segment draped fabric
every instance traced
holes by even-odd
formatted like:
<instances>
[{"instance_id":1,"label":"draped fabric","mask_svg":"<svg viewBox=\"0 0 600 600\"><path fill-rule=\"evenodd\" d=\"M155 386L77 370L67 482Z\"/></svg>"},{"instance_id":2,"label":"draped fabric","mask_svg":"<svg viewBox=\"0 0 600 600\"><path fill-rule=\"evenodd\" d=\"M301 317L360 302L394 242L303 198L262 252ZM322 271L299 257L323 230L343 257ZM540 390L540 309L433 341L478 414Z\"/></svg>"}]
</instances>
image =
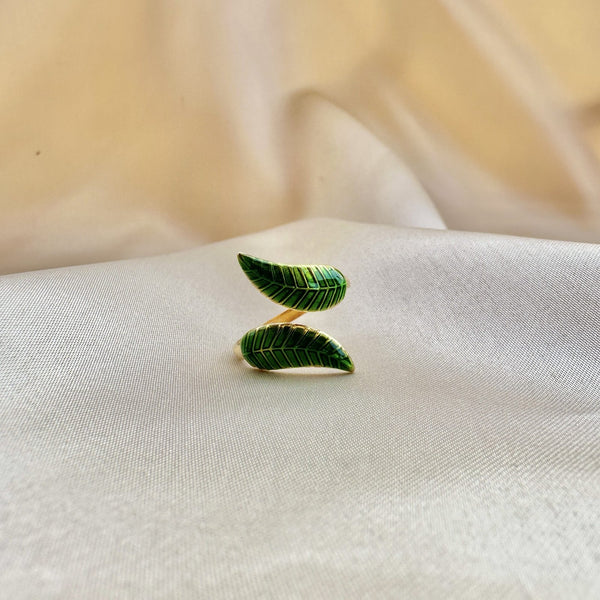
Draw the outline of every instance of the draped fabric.
<instances>
[{"instance_id":1,"label":"draped fabric","mask_svg":"<svg viewBox=\"0 0 600 600\"><path fill-rule=\"evenodd\" d=\"M600 10L592 0L533 2L490 0L242 2L199 0L107 2L4 0L0 7L0 409L0 594L13 598L597 598L600 594L600 299L599 71ZM331 333L350 353L357 369L352 375L312 369L262 373L235 359L231 347L244 332L274 316L278 308L253 288L236 263L237 251L280 262L332 264L351 282L344 301L329 311L305 315L300 322Z\"/></svg>"},{"instance_id":2,"label":"draped fabric","mask_svg":"<svg viewBox=\"0 0 600 600\"><path fill-rule=\"evenodd\" d=\"M240 2L200 0L106 2L5 0L0 7L0 197L0 272L12 272L173 251L288 222L312 214L396 224L427 225L432 200L449 228L597 242L598 238L600 78L596 64L600 50L599 11L594 0L536 2L443 0L368 0L352 3L329 0Z\"/></svg>"}]
</instances>

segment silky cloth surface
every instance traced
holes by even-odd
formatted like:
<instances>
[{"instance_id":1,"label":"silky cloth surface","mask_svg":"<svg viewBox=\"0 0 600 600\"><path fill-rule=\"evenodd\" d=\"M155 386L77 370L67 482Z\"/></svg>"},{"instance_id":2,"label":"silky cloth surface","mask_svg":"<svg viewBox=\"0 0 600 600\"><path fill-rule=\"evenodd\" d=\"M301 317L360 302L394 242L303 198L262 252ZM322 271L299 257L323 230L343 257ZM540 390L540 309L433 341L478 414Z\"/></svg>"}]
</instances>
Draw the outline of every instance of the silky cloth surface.
<instances>
[{"instance_id":1,"label":"silky cloth surface","mask_svg":"<svg viewBox=\"0 0 600 600\"><path fill-rule=\"evenodd\" d=\"M492 235L366 225L335 220L311 220L166 256L3 276L0 280L1 339L0 410L2 526L0 588L6 598L564 598L596 598L600 593L600 350L600 250L594 245ZM344 302L327 312L305 315L299 322L325 330L343 344L357 364L353 375L324 370L260 372L233 358L232 345L244 332L271 317L278 309L249 283L235 261L238 250L278 261L330 263L340 268L351 282Z\"/></svg>"}]
</instances>

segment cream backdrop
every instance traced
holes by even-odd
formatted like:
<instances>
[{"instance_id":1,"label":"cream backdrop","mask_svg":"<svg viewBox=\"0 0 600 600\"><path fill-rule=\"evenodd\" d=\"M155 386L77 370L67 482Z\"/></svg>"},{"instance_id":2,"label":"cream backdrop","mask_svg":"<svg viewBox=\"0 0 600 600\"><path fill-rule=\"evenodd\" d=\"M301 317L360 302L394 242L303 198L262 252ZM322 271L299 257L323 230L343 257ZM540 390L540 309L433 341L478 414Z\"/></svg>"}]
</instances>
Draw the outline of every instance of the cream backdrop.
<instances>
[{"instance_id":1,"label":"cream backdrop","mask_svg":"<svg viewBox=\"0 0 600 600\"><path fill-rule=\"evenodd\" d=\"M449 0L161 1L3 0L0 4L0 429L0 598L600 598L600 300L600 169L600 8L595 0ZM340 339L356 361L356 374L257 372L233 360L232 343L245 331L272 316L276 309L246 281L234 258L239 250L282 261L332 263L346 272L352 285L340 307L302 319Z\"/></svg>"},{"instance_id":2,"label":"cream backdrop","mask_svg":"<svg viewBox=\"0 0 600 600\"><path fill-rule=\"evenodd\" d=\"M595 67L600 50L600 11L595 0L533 2L445 0L364 0L354 3L331 0L237 2L201 0L84 2L80 0L4 0L0 5L0 241L0 270L10 272L176 250L316 214L388 222L391 214L419 225L434 203L450 228L594 241L599 237L597 153L600 149L600 71Z\"/></svg>"}]
</instances>

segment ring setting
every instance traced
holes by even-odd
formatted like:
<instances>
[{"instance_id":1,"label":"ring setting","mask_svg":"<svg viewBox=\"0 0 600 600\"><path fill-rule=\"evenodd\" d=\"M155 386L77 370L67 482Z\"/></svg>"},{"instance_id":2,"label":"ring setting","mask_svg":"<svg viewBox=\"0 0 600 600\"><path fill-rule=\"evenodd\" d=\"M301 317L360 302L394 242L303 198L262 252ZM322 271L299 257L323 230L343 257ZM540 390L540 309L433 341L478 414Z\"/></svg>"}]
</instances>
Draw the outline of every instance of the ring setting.
<instances>
[{"instance_id":1,"label":"ring setting","mask_svg":"<svg viewBox=\"0 0 600 600\"><path fill-rule=\"evenodd\" d=\"M249 280L265 295L275 302L286 307L285 311L260 326L250 330L236 343L234 350L237 356L256 368L263 370L272 370L299 367L328 367L352 373L355 369L354 364L347 351L334 339L326 333L292 321L306 313L326 310L338 304L344 299L347 288L346 278L337 268L326 265L296 265L276 263L239 252L238 262Z\"/></svg>"}]
</instances>

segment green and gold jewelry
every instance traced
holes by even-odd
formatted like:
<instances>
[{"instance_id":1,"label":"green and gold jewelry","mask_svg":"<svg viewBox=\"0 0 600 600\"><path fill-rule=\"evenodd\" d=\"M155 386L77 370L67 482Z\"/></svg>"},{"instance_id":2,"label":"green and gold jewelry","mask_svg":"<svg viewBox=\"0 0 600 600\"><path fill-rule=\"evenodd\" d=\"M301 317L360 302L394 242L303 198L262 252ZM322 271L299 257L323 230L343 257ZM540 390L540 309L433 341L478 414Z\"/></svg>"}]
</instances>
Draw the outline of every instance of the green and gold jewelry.
<instances>
[{"instance_id":1,"label":"green and gold jewelry","mask_svg":"<svg viewBox=\"0 0 600 600\"><path fill-rule=\"evenodd\" d=\"M317 366L334 368L349 372L354 372L354 364L345 349L335 340L327 334L303 325L290 323L307 312L326 310L341 302L346 293L347 283L343 274L336 268L324 265L291 265L275 263L240 253L238 259L240 266L249 279L259 290L273 301L286 307L285 311L262 325L247 332L236 344L234 348L236 355L258 369L271 370L298 367Z\"/></svg>"}]
</instances>

